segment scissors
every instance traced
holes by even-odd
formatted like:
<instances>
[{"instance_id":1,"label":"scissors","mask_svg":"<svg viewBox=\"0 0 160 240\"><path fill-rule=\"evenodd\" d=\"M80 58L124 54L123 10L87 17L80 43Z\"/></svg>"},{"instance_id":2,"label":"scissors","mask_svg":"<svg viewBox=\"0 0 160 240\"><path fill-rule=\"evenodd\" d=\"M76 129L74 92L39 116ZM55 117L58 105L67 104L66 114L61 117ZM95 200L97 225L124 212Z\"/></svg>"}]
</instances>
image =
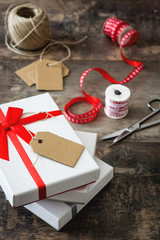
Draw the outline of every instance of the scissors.
<instances>
[{"instance_id":1,"label":"scissors","mask_svg":"<svg viewBox=\"0 0 160 240\"><path fill-rule=\"evenodd\" d=\"M147 104L148 108L149 108L153 111L145 117L140 120L137 122L128 127L107 135L105 135L100 139L103 140L109 139L115 137L116 137L113 141L111 145L108 146L110 146L118 142L129 135L136 131L138 131L142 129L156 125L160 123L160 119L156 120L155 121L144 124L141 124L145 121L151 117L159 112L160 112L160 108L153 108L151 105L152 103L156 101L160 101L160 98L154 98L156 99L151 99Z\"/></svg>"}]
</instances>

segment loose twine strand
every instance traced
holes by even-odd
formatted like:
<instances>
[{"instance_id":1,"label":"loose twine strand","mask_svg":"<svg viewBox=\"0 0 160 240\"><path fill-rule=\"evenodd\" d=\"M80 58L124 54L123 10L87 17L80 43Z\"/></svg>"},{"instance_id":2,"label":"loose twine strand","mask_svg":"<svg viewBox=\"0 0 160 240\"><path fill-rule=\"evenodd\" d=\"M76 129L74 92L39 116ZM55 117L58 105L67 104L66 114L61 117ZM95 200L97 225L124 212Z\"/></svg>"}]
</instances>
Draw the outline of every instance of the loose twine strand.
<instances>
[{"instance_id":1,"label":"loose twine strand","mask_svg":"<svg viewBox=\"0 0 160 240\"><path fill-rule=\"evenodd\" d=\"M5 42L6 46L12 51L21 55L30 56L40 55L40 60L42 61L44 54L49 51L50 47L54 45L60 45L64 47L67 51L67 56L60 60L55 63L49 64L50 67L58 63L65 61L70 58L71 54L71 49L66 45L75 45L80 43L84 41L87 37L87 36L79 40L74 42L66 41L57 41L51 38L51 34L48 17L46 12L40 8L31 3L27 3L17 6L14 4L9 7L6 12L5 17L5 31L6 29Z\"/></svg>"}]
</instances>

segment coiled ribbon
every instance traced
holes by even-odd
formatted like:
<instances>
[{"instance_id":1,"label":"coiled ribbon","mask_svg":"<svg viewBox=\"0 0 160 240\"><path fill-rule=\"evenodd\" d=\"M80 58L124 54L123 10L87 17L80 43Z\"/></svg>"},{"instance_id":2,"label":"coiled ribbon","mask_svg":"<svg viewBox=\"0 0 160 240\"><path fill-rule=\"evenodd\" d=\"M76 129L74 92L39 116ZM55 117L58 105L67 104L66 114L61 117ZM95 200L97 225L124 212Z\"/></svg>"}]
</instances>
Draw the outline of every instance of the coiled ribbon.
<instances>
[{"instance_id":1,"label":"coiled ribbon","mask_svg":"<svg viewBox=\"0 0 160 240\"><path fill-rule=\"evenodd\" d=\"M121 81L119 82L114 79L111 75L107 73L104 69L100 68L90 68L83 72L80 78L80 86L84 97L78 97L74 98L67 103L64 108L64 113L67 119L72 122L80 124L85 123L91 122L92 120L96 118L98 111L101 109L102 105L100 99L87 94L83 89L83 82L87 74L93 70L97 71L99 73L108 81L114 84L125 84L131 81L144 67L142 63L142 62L133 61L129 59L126 58L122 52L122 47L124 47L128 46L132 44L138 39L140 35L138 31L131 28L130 27L131 30L124 34L120 43L120 53L122 57L123 60L130 65L134 67L134 70L126 77ZM128 23L125 22L120 20L115 17L110 17L104 24L103 31L105 35L109 36L111 38L113 42L118 44L119 45L118 41L125 29L129 27ZM75 114L71 113L69 109L73 104L77 103L78 102L86 102L92 105L93 107L91 110L85 113L81 114Z\"/></svg>"}]
</instances>

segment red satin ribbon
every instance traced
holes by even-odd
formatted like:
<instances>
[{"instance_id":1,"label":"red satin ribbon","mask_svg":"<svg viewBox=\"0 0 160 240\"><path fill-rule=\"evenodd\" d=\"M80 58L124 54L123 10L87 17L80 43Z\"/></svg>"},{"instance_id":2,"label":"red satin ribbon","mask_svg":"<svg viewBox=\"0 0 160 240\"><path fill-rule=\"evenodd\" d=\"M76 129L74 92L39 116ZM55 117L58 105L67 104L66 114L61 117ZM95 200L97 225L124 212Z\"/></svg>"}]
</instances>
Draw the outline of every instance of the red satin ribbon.
<instances>
[{"instance_id":1,"label":"red satin ribbon","mask_svg":"<svg viewBox=\"0 0 160 240\"><path fill-rule=\"evenodd\" d=\"M99 73L108 81L115 84L125 84L132 80L144 67L142 63L142 62L133 61L125 57L122 52L122 47L131 45L132 44L137 40L140 34L137 30L131 29L133 30L128 31L122 38L120 45L120 53L124 61L135 68L126 78L119 82L114 79L111 75L107 73L104 69L100 68L94 68L88 69L82 73L81 77L80 78L80 86L82 90L84 97L78 97L71 100L65 105L64 109L64 113L67 119L72 122L81 124L82 123L86 123L90 122L96 117L99 110L101 109L102 105L100 99L89 95L83 90L83 83L84 79L89 72L93 70L97 71ZM112 41L118 44L118 39L121 34L129 25L125 22L120 20L115 17L114 18L110 18L105 22L103 30L105 34L111 37ZM75 114L71 113L69 109L73 104L78 102L87 102L93 106L93 108L89 111L83 114Z\"/></svg>"},{"instance_id":2,"label":"red satin ribbon","mask_svg":"<svg viewBox=\"0 0 160 240\"><path fill-rule=\"evenodd\" d=\"M39 198L40 200L46 198L46 188L45 184L38 173L21 144L17 136L17 135L22 138L28 145L32 138L35 134L31 132L29 134L29 131L22 125L24 125L49 118L57 116L62 115L62 112L60 110L40 113L24 118L20 119L23 113L23 109L11 107L9 107L6 116L6 118L1 109L0 110L0 158L9 161L8 144L7 135L8 135L20 156L27 169L35 182L38 188L39 192Z\"/></svg>"}]
</instances>

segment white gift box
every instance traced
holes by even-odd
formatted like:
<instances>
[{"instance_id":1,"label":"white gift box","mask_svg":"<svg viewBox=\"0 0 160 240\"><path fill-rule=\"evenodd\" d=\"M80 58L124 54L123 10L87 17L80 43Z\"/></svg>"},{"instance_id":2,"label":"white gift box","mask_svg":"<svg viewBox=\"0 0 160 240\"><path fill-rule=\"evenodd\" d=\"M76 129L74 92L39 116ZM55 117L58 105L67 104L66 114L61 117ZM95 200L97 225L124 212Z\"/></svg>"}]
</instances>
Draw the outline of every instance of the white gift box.
<instances>
[{"instance_id":1,"label":"white gift box","mask_svg":"<svg viewBox=\"0 0 160 240\"><path fill-rule=\"evenodd\" d=\"M85 204L66 202L58 201L50 199L46 199L30 204L29 204L24 207L36 215L51 226L57 230L59 230L75 216L81 209L85 207L90 200L95 196L96 196L99 191L108 183L108 178L112 179L113 175L113 168L109 165L97 158L95 158L96 161L100 168L100 176L98 180L94 183L90 184L90 187L87 194L87 199L85 203Z\"/></svg>"},{"instance_id":2,"label":"white gift box","mask_svg":"<svg viewBox=\"0 0 160 240\"><path fill-rule=\"evenodd\" d=\"M87 188L87 193L85 197L86 201L85 200L85 204L78 204L69 202L65 202L53 200L49 198L30 204L29 204L24 207L39 217L57 230L59 230L77 214L95 195L112 179L113 175L113 167L105 163L96 157L95 160L99 166L100 168L100 176L98 180L94 183L88 185ZM90 133L77 132L78 135L85 145L85 146L92 154L94 151L94 146L93 141L91 142L89 141L91 136L93 137L94 135Z\"/></svg>"},{"instance_id":3,"label":"white gift box","mask_svg":"<svg viewBox=\"0 0 160 240\"><path fill-rule=\"evenodd\" d=\"M77 189L70 190L64 193L59 194L49 198L50 199L67 202L84 203L87 201L87 194L90 186L89 185L91 184L80 187L76 188ZM97 139L97 134L95 133L79 131L75 131L79 138L80 138L84 145L92 156L93 156L94 158L95 154Z\"/></svg>"},{"instance_id":4,"label":"white gift box","mask_svg":"<svg viewBox=\"0 0 160 240\"><path fill-rule=\"evenodd\" d=\"M98 166L93 158L85 148L76 165L73 168L62 164L39 155L38 160L34 166L35 169L43 181L46 187L46 198L54 195L95 181L99 178L100 170ZM18 153L10 139L8 137L9 155L9 161L0 158L0 184L9 201L12 206L16 207L30 203L39 200L39 190L29 171L27 169ZM58 135L59 136L78 143L82 145L82 143L68 122L63 115L58 116L25 125L26 128L35 133L41 131L47 131ZM14 107L23 108L24 112L33 114L41 112L45 112L59 110L56 104L48 93L47 93L0 105L2 112L6 115L8 107ZM28 144L18 137L19 140L22 146L25 150L32 163L34 163L37 156L37 154L33 152L29 144Z\"/></svg>"},{"instance_id":5,"label":"white gift box","mask_svg":"<svg viewBox=\"0 0 160 240\"><path fill-rule=\"evenodd\" d=\"M100 176L98 180L95 183L91 184L87 194L87 201L83 204L70 203L47 199L46 199L30 204L27 205L24 207L36 215L50 225L57 230L59 230L77 214L94 196L108 183L108 178L112 179L113 175L113 168L109 165L97 158L95 158L96 161L100 168Z\"/></svg>"},{"instance_id":6,"label":"white gift box","mask_svg":"<svg viewBox=\"0 0 160 240\"><path fill-rule=\"evenodd\" d=\"M59 194L49 198L50 199L58 200L61 201L78 202L85 202L85 199L84 194L88 193L87 192L88 185L84 185L86 186L79 187L72 190L68 190L67 192ZM80 139L83 143L86 148L93 158L95 155L96 146L97 140L97 134L95 133L79 131L75 131L75 132ZM4 192L3 191L0 185L0 192ZM81 196L82 195L84 196ZM81 200L82 199L84 200Z\"/></svg>"}]
</instances>

